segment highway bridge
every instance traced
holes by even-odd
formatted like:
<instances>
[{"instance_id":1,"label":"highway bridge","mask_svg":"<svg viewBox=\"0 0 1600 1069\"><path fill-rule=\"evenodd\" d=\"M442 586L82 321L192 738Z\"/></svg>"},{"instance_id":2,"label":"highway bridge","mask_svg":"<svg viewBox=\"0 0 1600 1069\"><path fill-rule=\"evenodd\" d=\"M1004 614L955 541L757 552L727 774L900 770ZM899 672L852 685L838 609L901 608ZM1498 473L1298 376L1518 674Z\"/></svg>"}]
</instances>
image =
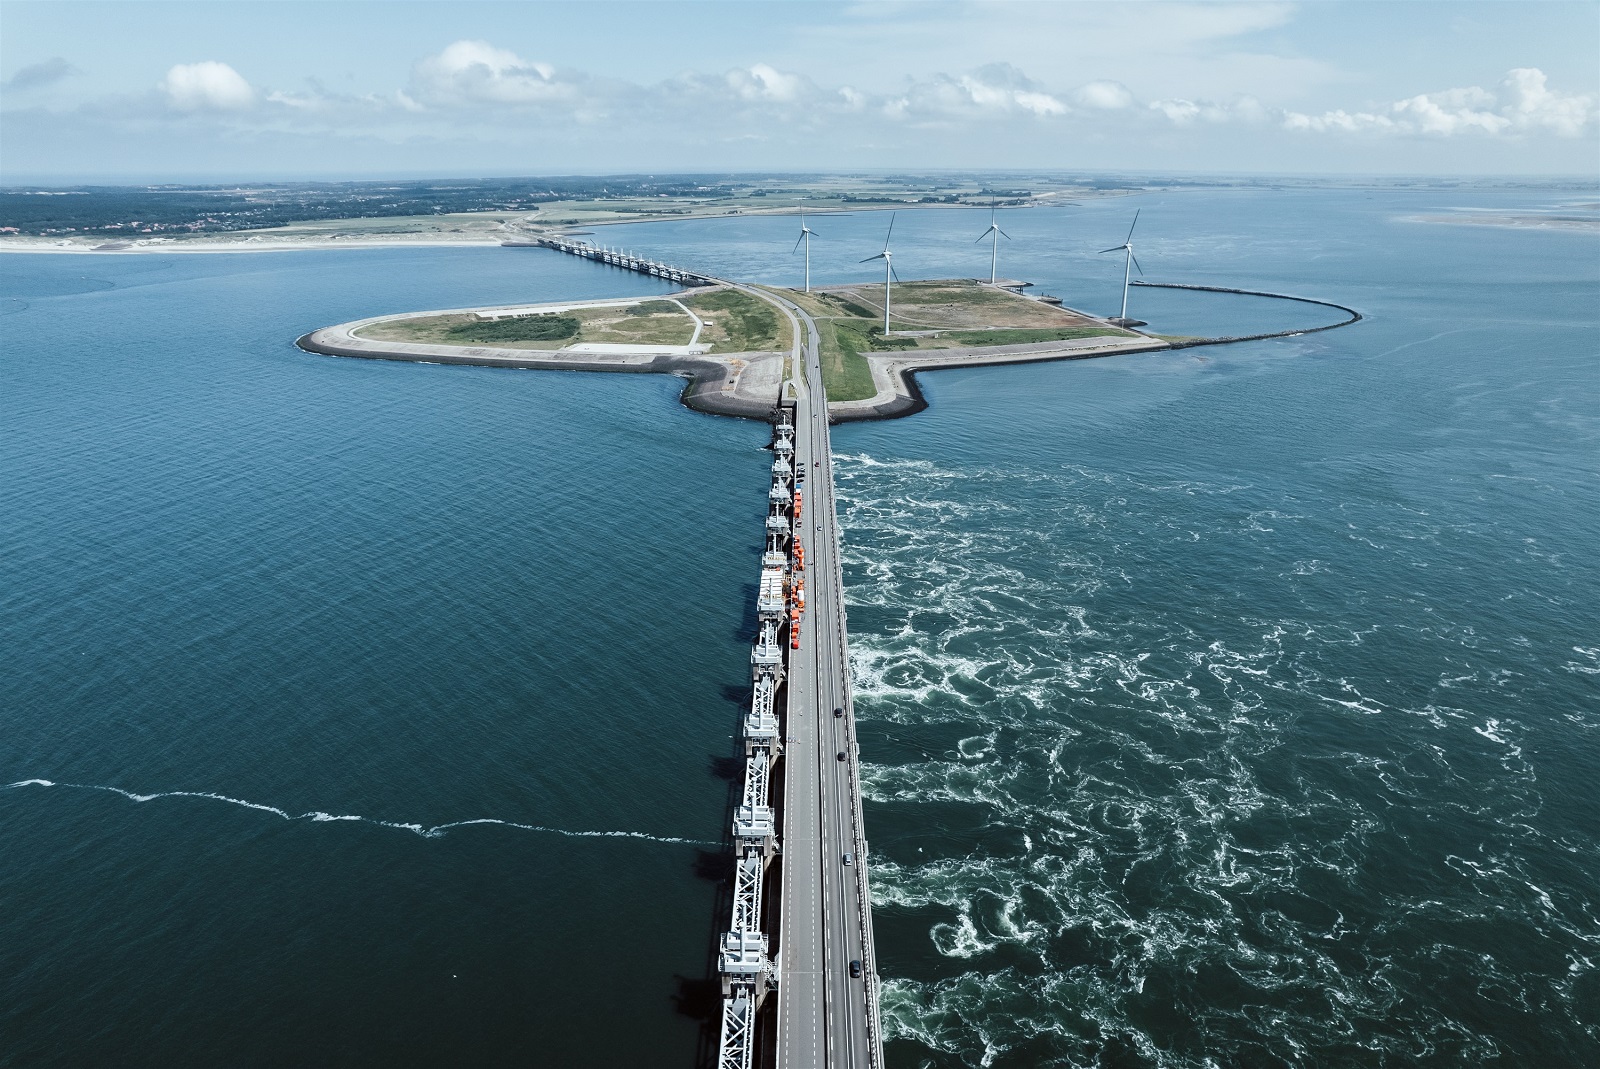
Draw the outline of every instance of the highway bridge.
<instances>
[{"instance_id":1,"label":"highway bridge","mask_svg":"<svg viewBox=\"0 0 1600 1069\"><path fill-rule=\"evenodd\" d=\"M851 700L827 409L816 326L802 309L767 290L738 287L780 309L794 328L791 370L773 417L773 460L752 665L752 699L743 727L745 758L743 789L732 820L736 857L731 924L720 940L719 966L723 990L717 1069L775 1066L779 1069L866 1069L882 1065L882 1047L854 718Z\"/></svg>"}]
</instances>

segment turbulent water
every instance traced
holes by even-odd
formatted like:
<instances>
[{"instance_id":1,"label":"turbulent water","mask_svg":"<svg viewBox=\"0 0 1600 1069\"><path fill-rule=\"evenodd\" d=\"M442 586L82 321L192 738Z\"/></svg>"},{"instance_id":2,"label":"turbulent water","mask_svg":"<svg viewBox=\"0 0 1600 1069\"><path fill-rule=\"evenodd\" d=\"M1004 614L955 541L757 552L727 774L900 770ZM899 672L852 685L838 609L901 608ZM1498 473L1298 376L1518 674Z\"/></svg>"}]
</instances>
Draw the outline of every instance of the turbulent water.
<instances>
[{"instance_id":1,"label":"turbulent water","mask_svg":"<svg viewBox=\"0 0 1600 1069\"><path fill-rule=\"evenodd\" d=\"M892 1066L1583 1066L1600 1062L1600 573L1599 245L1591 234L1412 222L1456 208L1545 209L1570 193L1475 189L1444 192L1189 192L1009 214L1001 270L1097 312L1114 310L1121 266L1102 256L1140 206L1139 258L1154 280L1292 291L1358 307L1369 319L1336 332L1244 346L922 376L931 409L911 419L835 430L889 1057ZM325 322L420 307L656 290L632 276L530 250L434 250L205 257L7 257L0 524L0 852L0 1064L694 1064L727 790L716 774L736 720L765 466L757 427L675 409L674 380L373 364L300 355L288 339ZM605 240L768 282L797 281L792 220L748 218L616 227ZM1169 334L1316 325L1327 310L1166 291L1135 291L1131 312ZM895 263L905 277L987 273L986 212L901 213ZM816 220L816 277L864 279L887 220L874 214Z\"/></svg>"},{"instance_id":2,"label":"turbulent water","mask_svg":"<svg viewBox=\"0 0 1600 1069\"><path fill-rule=\"evenodd\" d=\"M1339 332L1223 349L922 376L932 408L909 421L836 430L851 633L891 1064L901 1066L1600 1065L1600 811L1592 791L1600 771L1600 248L1593 234L1420 224L1411 217L1459 204L1546 205L1561 194L1557 193L1187 193L1009 216L1001 270L1091 309L1114 310L1120 272L1093 251L1117 243L1140 206L1139 257L1151 279L1293 292L1357 306L1369 319ZM1336 312L1207 295L1135 290L1132 311L1168 333L1234 333L1331 321ZM987 272L987 248L957 244L987 224L987 213L900 214L895 263L906 276ZM834 260L880 239L883 217L817 221Z\"/></svg>"}]
</instances>

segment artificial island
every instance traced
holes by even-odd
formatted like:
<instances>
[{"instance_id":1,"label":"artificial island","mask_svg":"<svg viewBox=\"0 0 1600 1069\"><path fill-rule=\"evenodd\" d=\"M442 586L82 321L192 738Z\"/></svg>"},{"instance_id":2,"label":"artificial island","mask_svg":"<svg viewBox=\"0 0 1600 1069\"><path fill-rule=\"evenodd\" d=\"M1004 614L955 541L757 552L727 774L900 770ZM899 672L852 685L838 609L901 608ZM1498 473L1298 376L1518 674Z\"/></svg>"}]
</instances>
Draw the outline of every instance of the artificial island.
<instances>
[{"instance_id":1,"label":"artificial island","mask_svg":"<svg viewBox=\"0 0 1600 1069\"><path fill-rule=\"evenodd\" d=\"M923 370L1084 358L1304 334L1344 326L1362 318L1351 308L1315 299L1219 287L1133 282L1128 285L1238 293L1325 306L1347 317L1321 327L1219 338L1177 337L1141 333L1126 315L1106 318L1068 307L1058 298L1027 293L1027 282L997 278L897 282L887 269L884 282L791 289L746 285L601 246L558 236L505 242L510 246L548 249L682 284L681 291L659 296L448 309L374 317L326 327L298 339L301 349L330 356L532 369L675 374L689 379L682 402L703 413L769 419L795 366L785 306L804 314L815 327L831 423L905 416L927 407L913 375Z\"/></svg>"}]
</instances>

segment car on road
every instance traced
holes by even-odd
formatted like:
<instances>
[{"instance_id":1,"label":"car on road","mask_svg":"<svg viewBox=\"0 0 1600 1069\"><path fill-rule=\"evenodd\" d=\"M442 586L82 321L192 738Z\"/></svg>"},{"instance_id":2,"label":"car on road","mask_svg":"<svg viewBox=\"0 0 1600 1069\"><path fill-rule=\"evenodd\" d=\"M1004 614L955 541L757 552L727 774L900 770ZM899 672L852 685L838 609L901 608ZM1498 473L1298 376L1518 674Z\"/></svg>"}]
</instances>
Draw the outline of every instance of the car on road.
<instances>
[{"instance_id":1,"label":"car on road","mask_svg":"<svg viewBox=\"0 0 1600 1069\"><path fill-rule=\"evenodd\" d=\"M843 762L847 760L847 755L845 751L840 751L837 755L837 761Z\"/></svg>"},{"instance_id":2,"label":"car on road","mask_svg":"<svg viewBox=\"0 0 1600 1069\"><path fill-rule=\"evenodd\" d=\"M849 964L849 973L852 978L861 978L863 967L861 960L852 960Z\"/></svg>"},{"instance_id":3,"label":"car on road","mask_svg":"<svg viewBox=\"0 0 1600 1069\"><path fill-rule=\"evenodd\" d=\"M841 718L843 715L843 709L836 707L833 712L834 718Z\"/></svg>"},{"instance_id":4,"label":"car on road","mask_svg":"<svg viewBox=\"0 0 1600 1069\"><path fill-rule=\"evenodd\" d=\"M843 855L843 864L846 866L852 866L854 861L854 856L852 852L845 852Z\"/></svg>"}]
</instances>

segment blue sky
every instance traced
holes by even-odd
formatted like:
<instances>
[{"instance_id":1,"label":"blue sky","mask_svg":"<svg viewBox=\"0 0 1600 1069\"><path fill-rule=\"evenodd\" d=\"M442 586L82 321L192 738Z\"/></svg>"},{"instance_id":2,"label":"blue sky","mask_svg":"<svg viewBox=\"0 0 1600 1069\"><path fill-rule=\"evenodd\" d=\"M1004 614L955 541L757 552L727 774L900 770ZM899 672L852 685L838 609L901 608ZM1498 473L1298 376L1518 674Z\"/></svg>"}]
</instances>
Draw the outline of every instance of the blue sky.
<instances>
[{"instance_id":1,"label":"blue sky","mask_svg":"<svg viewBox=\"0 0 1600 1069\"><path fill-rule=\"evenodd\" d=\"M1600 173L1600 2L1025 3L601 3L7 2L0 6L0 181L519 174L639 171L950 168L1371 173Z\"/></svg>"}]
</instances>

